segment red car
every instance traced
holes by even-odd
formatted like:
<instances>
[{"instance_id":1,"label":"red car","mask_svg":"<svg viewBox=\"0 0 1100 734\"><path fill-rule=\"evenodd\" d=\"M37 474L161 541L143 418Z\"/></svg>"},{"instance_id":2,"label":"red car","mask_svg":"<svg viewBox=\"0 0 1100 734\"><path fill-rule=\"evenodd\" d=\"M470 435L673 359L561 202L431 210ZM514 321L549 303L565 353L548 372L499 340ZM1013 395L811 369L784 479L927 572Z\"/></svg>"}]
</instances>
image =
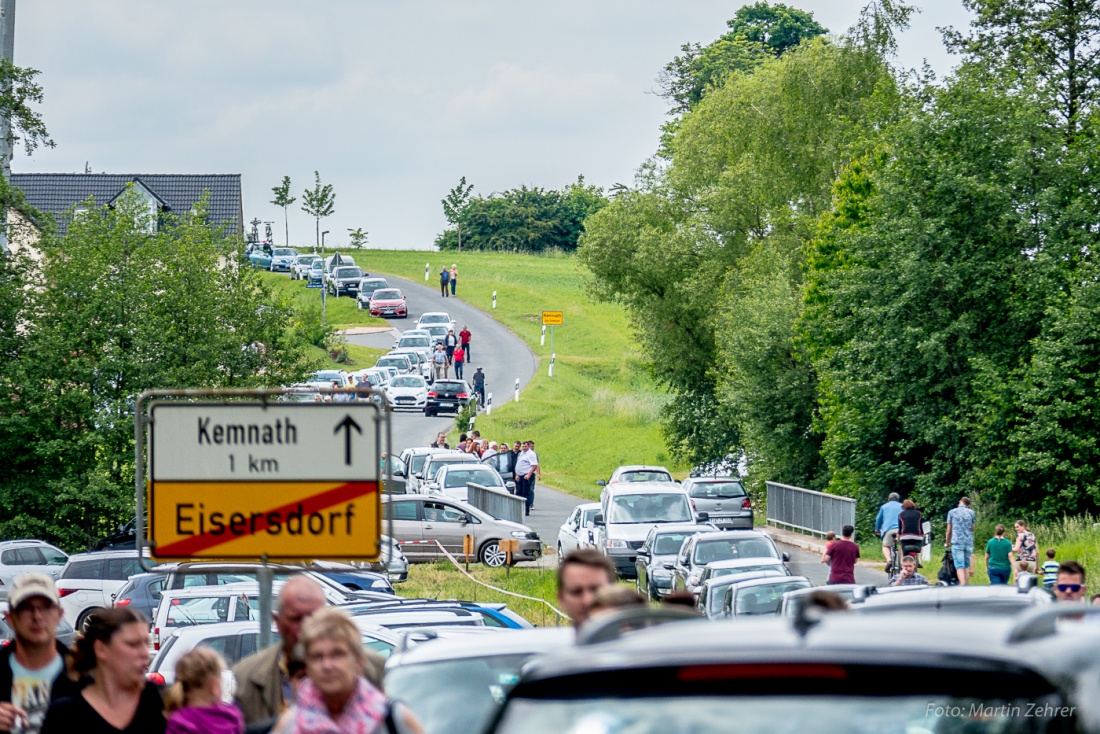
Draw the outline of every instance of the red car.
<instances>
[{"instance_id":1,"label":"red car","mask_svg":"<svg viewBox=\"0 0 1100 734\"><path fill-rule=\"evenodd\" d=\"M369 312L371 316L381 317L392 316L403 318L408 317L406 298L399 289L383 289L374 291L369 302Z\"/></svg>"}]
</instances>

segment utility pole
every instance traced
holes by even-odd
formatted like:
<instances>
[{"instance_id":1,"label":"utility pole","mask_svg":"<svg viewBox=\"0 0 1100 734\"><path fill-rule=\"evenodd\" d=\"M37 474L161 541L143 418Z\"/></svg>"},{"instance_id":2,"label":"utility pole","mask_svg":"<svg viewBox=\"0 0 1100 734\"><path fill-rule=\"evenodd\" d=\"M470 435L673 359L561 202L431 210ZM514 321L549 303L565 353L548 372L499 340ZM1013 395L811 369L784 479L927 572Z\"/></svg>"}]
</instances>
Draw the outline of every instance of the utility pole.
<instances>
[{"instance_id":1,"label":"utility pole","mask_svg":"<svg viewBox=\"0 0 1100 734\"><path fill-rule=\"evenodd\" d=\"M16 0L0 0L0 56L14 65L14 31ZM6 117L0 117L0 172L6 185L10 184L12 151L11 128L10 119ZM7 209L0 200L0 252L5 253L9 251L7 231Z\"/></svg>"}]
</instances>

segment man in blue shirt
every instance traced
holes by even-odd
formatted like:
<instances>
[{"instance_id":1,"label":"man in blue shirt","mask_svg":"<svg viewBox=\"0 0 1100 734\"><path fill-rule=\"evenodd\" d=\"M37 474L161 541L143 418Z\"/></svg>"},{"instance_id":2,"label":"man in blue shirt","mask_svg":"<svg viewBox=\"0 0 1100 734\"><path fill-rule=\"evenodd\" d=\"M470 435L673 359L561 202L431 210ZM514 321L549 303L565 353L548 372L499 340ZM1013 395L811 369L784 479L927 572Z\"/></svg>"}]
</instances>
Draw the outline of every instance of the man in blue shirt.
<instances>
[{"instance_id":1,"label":"man in blue shirt","mask_svg":"<svg viewBox=\"0 0 1100 734\"><path fill-rule=\"evenodd\" d=\"M887 573L891 572L890 565L892 550L899 526L898 517L903 508L898 493L891 493L888 497L888 501L881 506L877 515L874 528L877 535L881 537L884 557L887 562Z\"/></svg>"},{"instance_id":2,"label":"man in blue shirt","mask_svg":"<svg viewBox=\"0 0 1100 734\"><path fill-rule=\"evenodd\" d=\"M947 515L947 524L945 548L950 547L955 565L960 585L967 585L971 570L971 559L973 551L974 537L975 513L970 507L970 499L964 496L960 500L958 506L952 509Z\"/></svg>"}]
</instances>

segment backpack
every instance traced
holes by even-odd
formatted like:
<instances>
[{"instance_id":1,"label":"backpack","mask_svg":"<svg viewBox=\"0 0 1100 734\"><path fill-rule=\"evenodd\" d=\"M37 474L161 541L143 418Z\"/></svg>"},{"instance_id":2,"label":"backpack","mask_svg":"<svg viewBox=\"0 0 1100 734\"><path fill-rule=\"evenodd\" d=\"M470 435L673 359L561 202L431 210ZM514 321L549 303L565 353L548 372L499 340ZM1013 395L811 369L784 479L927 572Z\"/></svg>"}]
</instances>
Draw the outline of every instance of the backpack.
<instances>
[{"instance_id":1,"label":"backpack","mask_svg":"<svg viewBox=\"0 0 1100 734\"><path fill-rule=\"evenodd\" d=\"M959 583L956 568L951 551L947 549L944 554L940 570L938 571L937 578L942 582L948 585L955 585Z\"/></svg>"}]
</instances>

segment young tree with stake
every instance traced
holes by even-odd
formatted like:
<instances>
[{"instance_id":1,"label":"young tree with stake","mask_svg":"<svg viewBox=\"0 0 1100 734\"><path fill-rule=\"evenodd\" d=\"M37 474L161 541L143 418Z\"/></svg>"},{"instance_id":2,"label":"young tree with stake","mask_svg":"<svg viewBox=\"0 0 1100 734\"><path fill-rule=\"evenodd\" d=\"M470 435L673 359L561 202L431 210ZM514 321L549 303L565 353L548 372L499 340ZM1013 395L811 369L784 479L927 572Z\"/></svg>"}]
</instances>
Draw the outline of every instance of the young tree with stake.
<instances>
[{"instance_id":1,"label":"young tree with stake","mask_svg":"<svg viewBox=\"0 0 1100 734\"><path fill-rule=\"evenodd\" d=\"M285 243L289 248L289 232L287 211L287 207L295 202L297 198L290 195L290 188L291 182L289 176L284 176L281 185L277 186L272 189L275 198L270 203L282 207L284 211Z\"/></svg>"},{"instance_id":2,"label":"young tree with stake","mask_svg":"<svg viewBox=\"0 0 1100 734\"><path fill-rule=\"evenodd\" d=\"M315 186L311 189L306 189L303 194L303 201L302 208L304 212L315 218L315 247L320 247L320 220L333 214L334 210L334 192L331 184L322 184L319 173L315 170Z\"/></svg>"}]
</instances>

